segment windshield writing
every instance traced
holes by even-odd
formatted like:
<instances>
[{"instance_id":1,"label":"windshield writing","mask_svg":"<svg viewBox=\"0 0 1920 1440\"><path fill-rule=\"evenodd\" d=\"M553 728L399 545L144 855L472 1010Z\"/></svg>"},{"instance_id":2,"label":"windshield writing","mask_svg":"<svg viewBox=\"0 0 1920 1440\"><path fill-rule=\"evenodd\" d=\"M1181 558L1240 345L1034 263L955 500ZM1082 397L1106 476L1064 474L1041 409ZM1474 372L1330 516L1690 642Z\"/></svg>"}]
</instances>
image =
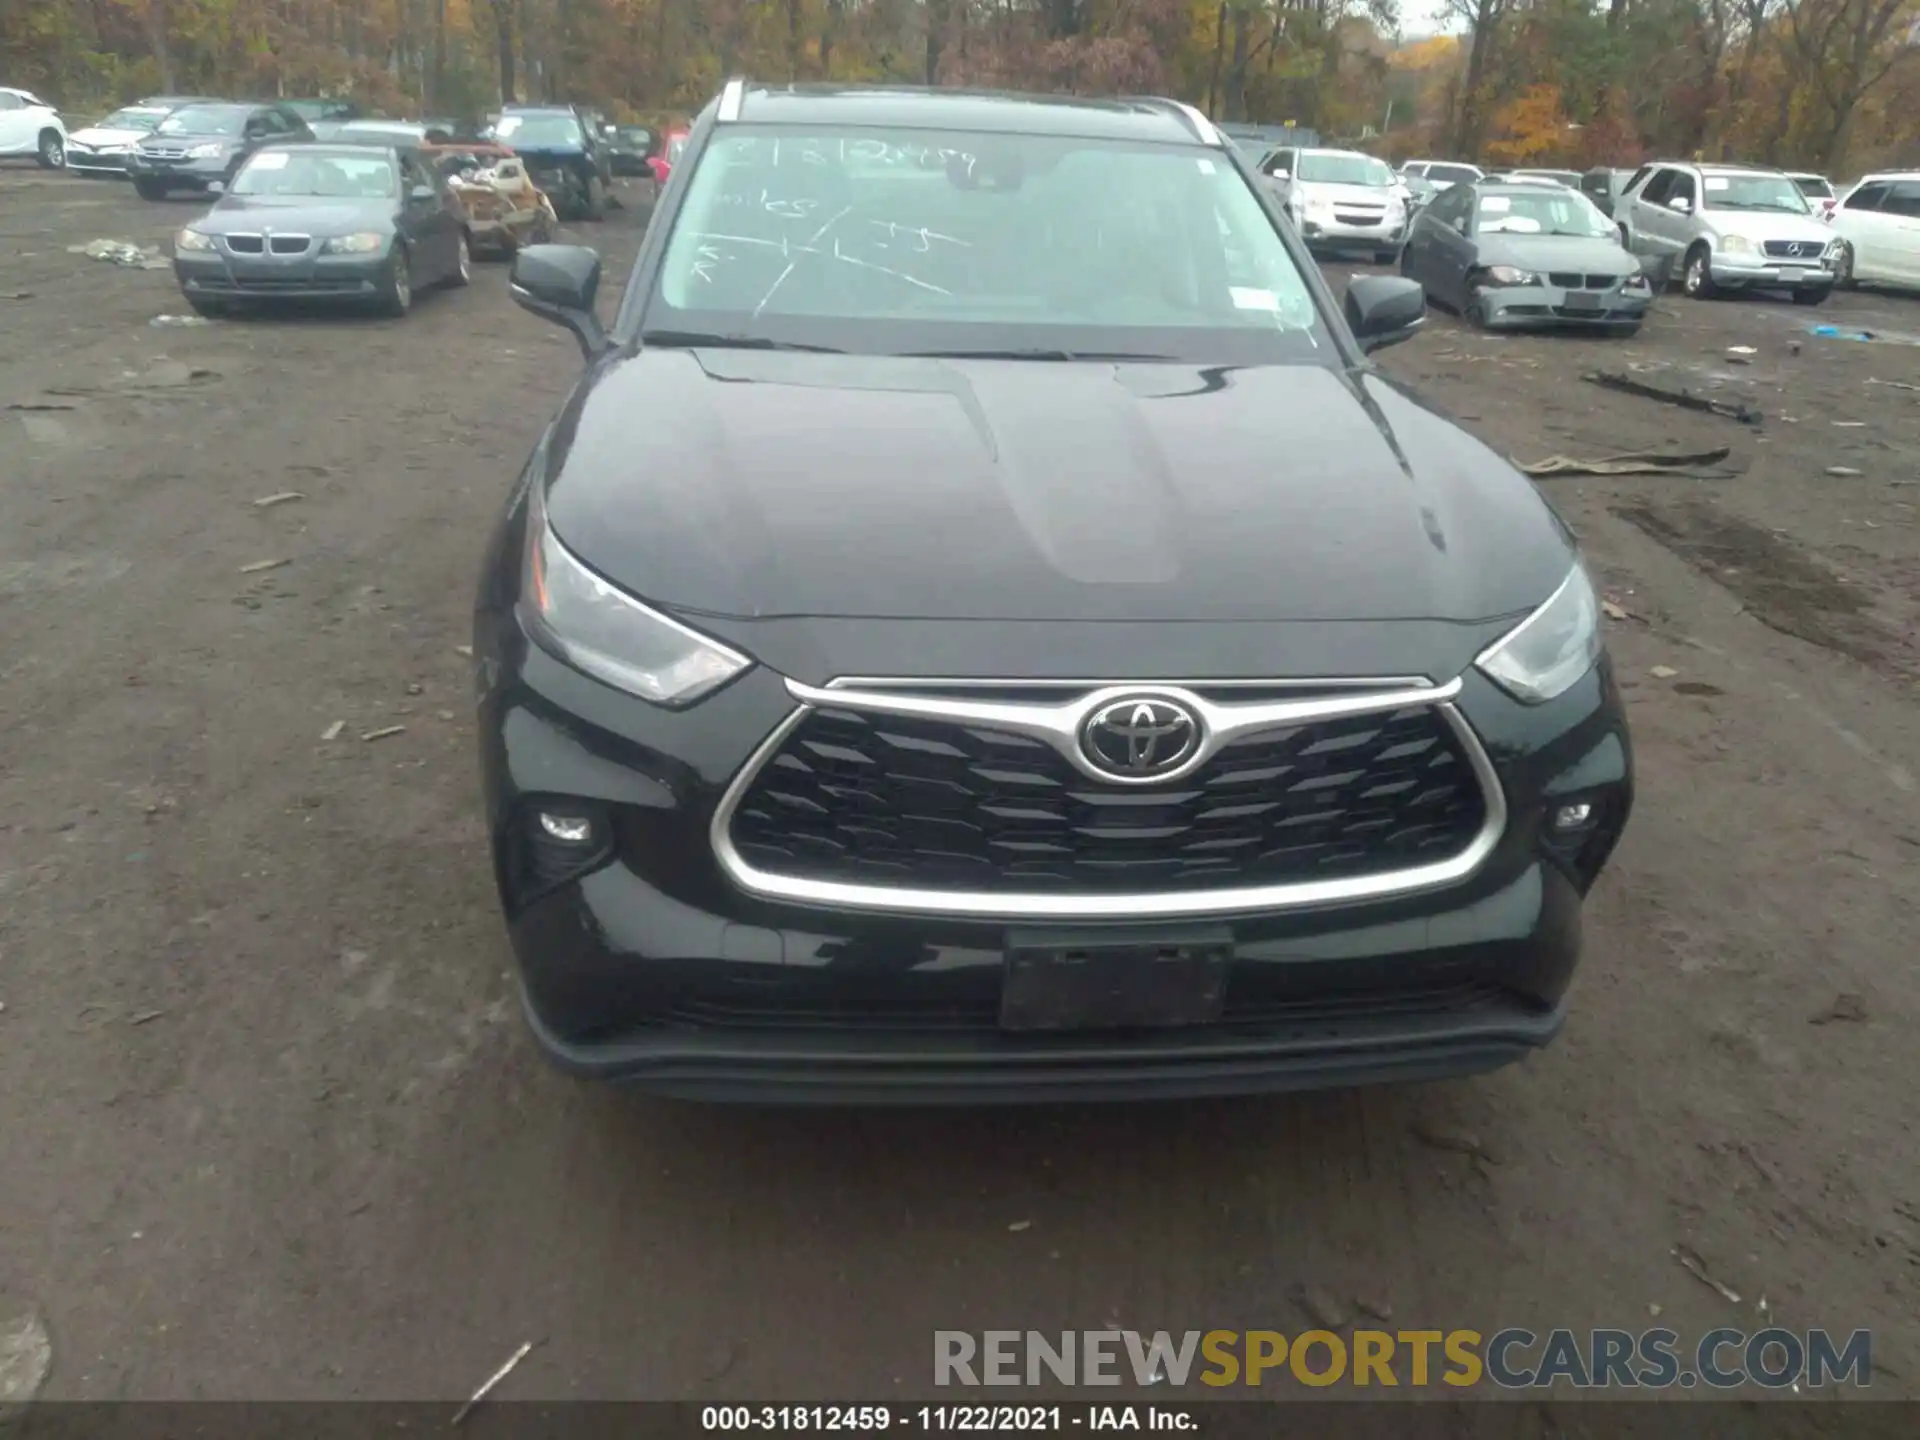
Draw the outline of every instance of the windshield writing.
<instances>
[{"instance_id":1,"label":"windshield writing","mask_svg":"<svg viewBox=\"0 0 1920 1440\"><path fill-rule=\"evenodd\" d=\"M1477 231L1482 234L1517 234L1600 238L1614 234L1611 225L1589 201L1571 190L1561 193L1543 190L1537 193L1518 193L1481 196L1478 208Z\"/></svg>"}]
</instances>

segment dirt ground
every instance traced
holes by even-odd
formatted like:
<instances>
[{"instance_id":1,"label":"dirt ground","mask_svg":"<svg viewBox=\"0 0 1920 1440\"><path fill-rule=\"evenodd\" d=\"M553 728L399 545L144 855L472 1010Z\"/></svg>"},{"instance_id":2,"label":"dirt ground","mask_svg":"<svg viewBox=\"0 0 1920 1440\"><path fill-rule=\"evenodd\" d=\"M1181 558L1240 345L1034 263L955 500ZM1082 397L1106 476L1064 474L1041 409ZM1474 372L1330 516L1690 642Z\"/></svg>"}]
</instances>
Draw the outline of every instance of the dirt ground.
<instances>
[{"instance_id":1,"label":"dirt ground","mask_svg":"<svg viewBox=\"0 0 1920 1440\"><path fill-rule=\"evenodd\" d=\"M484 533L539 428L576 374L572 340L511 306L500 266L480 267L471 290L423 296L406 322L306 318L153 329L183 307L171 277L68 253L95 236L159 242L193 207L142 204L123 186L0 168L0 1140L0 1317L35 1311L54 1341L48 1397L463 1397L525 1339L544 1341L500 1392L516 1398L906 1398L930 1393L934 1328L1301 1328L1303 1292L1437 1328L1605 1326L1872 1328L1876 1394L1920 1396L1920 1052L1914 979L1920 881L1920 390L1920 347L1812 337L1809 323L1920 333L1920 302L1844 295L1823 309L1665 298L1639 340L1488 339L1443 316L1381 362L1516 458L1731 446L1717 475L1543 480L1617 607L1610 639L1630 700L1642 789L1628 838L1589 906L1588 954L1564 1038L1528 1063L1474 1081L1218 1104L977 1114L717 1112L581 1085L548 1071L519 1025L482 841L466 662L469 600ZM1598 389L1582 372L1668 361L1765 411L1758 428ZM593 228L616 291L641 230L633 209ZM1687 1246L1737 1304L1680 1266Z\"/></svg>"}]
</instances>

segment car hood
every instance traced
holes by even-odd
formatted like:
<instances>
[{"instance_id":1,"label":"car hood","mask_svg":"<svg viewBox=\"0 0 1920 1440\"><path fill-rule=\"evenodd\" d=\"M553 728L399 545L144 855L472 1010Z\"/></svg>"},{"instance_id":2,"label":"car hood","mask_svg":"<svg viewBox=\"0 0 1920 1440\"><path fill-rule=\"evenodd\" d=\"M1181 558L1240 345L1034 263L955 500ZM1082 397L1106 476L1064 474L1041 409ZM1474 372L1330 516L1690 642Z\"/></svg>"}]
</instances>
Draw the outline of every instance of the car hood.
<instances>
[{"instance_id":1,"label":"car hood","mask_svg":"<svg viewBox=\"0 0 1920 1440\"><path fill-rule=\"evenodd\" d=\"M637 595L688 613L758 619L777 616L1014 621L1476 620L1524 613L1562 582L1574 552L1563 526L1509 463L1378 375L1307 364L1228 369L1169 365L945 360L658 348L606 363L578 389L544 442L550 523L584 562Z\"/></svg>"},{"instance_id":2,"label":"car hood","mask_svg":"<svg viewBox=\"0 0 1920 1440\"><path fill-rule=\"evenodd\" d=\"M90 127L85 129L69 133L69 141L94 148L110 145L126 145L134 143L152 133L142 130L99 127Z\"/></svg>"},{"instance_id":3,"label":"car hood","mask_svg":"<svg viewBox=\"0 0 1920 1440\"><path fill-rule=\"evenodd\" d=\"M1719 235L1738 235L1758 243L1770 240L1819 242L1823 246L1833 237L1830 227L1812 215L1795 215L1782 212L1738 211L1720 211L1709 209L1703 214L1706 221Z\"/></svg>"},{"instance_id":4,"label":"car hood","mask_svg":"<svg viewBox=\"0 0 1920 1440\"><path fill-rule=\"evenodd\" d=\"M229 148L238 148L241 143L239 137L214 133L171 132L165 135L149 132L140 138L139 148L188 146L209 143L218 143Z\"/></svg>"},{"instance_id":5,"label":"car hood","mask_svg":"<svg viewBox=\"0 0 1920 1440\"><path fill-rule=\"evenodd\" d=\"M1640 273L1639 263L1613 238L1506 234L1479 236L1477 243L1479 260L1484 264L1507 264L1531 271L1574 271L1624 276Z\"/></svg>"},{"instance_id":6,"label":"car hood","mask_svg":"<svg viewBox=\"0 0 1920 1440\"><path fill-rule=\"evenodd\" d=\"M256 231L267 225L281 233L335 235L388 226L398 202L392 199L250 196L225 195L193 227L209 234Z\"/></svg>"}]
</instances>

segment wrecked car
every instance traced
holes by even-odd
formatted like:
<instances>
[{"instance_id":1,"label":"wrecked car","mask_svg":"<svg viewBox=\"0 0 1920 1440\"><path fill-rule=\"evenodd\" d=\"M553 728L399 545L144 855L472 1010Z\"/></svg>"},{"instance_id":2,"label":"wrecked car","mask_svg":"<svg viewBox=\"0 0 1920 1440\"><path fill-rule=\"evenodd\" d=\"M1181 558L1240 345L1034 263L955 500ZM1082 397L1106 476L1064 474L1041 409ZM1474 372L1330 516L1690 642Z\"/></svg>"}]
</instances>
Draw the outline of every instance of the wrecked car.
<instances>
[{"instance_id":1,"label":"wrecked car","mask_svg":"<svg viewBox=\"0 0 1920 1440\"><path fill-rule=\"evenodd\" d=\"M588 129L580 114L571 106L507 107L491 128L490 141L508 146L526 161L535 182L550 196L559 215L570 220L598 220L603 218L612 181L608 159L596 133Z\"/></svg>"},{"instance_id":2,"label":"wrecked car","mask_svg":"<svg viewBox=\"0 0 1920 1440\"><path fill-rule=\"evenodd\" d=\"M522 245L547 243L558 227L558 216L548 195L534 184L524 159L506 147L487 143L424 145L420 153L443 178L466 213L470 244L476 255L512 256Z\"/></svg>"}]
</instances>

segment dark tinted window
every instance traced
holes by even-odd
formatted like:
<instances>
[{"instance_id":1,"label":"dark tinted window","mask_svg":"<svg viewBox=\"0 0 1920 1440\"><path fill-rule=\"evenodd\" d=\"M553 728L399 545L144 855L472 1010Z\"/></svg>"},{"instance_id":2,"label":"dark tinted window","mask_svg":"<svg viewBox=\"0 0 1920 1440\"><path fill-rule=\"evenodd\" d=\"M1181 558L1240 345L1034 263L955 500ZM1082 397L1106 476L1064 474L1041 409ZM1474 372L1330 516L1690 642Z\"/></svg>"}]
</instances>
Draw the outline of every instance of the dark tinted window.
<instances>
[{"instance_id":1,"label":"dark tinted window","mask_svg":"<svg viewBox=\"0 0 1920 1440\"><path fill-rule=\"evenodd\" d=\"M1427 178L1444 185L1461 185L1472 184L1481 178L1477 171L1470 166L1449 164L1433 164L1428 167Z\"/></svg>"},{"instance_id":2,"label":"dark tinted window","mask_svg":"<svg viewBox=\"0 0 1920 1440\"><path fill-rule=\"evenodd\" d=\"M1663 205L1672 194L1674 182L1677 172L1663 169L1656 172L1647 182L1639 198L1648 204Z\"/></svg>"},{"instance_id":3,"label":"dark tinted window","mask_svg":"<svg viewBox=\"0 0 1920 1440\"><path fill-rule=\"evenodd\" d=\"M1882 212L1908 217L1920 218L1920 181L1899 181L1892 184L1887 198L1883 201L1880 208Z\"/></svg>"},{"instance_id":4,"label":"dark tinted window","mask_svg":"<svg viewBox=\"0 0 1920 1440\"><path fill-rule=\"evenodd\" d=\"M1870 211L1879 209L1883 203L1890 187L1887 182L1870 182L1858 186L1841 204L1840 208L1850 211Z\"/></svg>"},{"instance_id":5,"label":"dark tinted window","mask_svg":"<svg viewBox=\"0 0 1920 1440\"><path fill-rule=\"evenodd\" d=\"M1668 199L1684 198L1697 206L1697 187L1694 176L1686 172L1675 170L1668 194Z\"/></svg>"},{"instance_id":6,"label":"dark tinted window","mask_svg":"<svg viewBox=\"0 0 1920 1440\"><path fill-rule=\"evenodd\" d=\"M1634 171L1621 187L1623 193L1630 191L1636 186L1652 167L1643 165Z\"/></svg>"}]
</instances>

